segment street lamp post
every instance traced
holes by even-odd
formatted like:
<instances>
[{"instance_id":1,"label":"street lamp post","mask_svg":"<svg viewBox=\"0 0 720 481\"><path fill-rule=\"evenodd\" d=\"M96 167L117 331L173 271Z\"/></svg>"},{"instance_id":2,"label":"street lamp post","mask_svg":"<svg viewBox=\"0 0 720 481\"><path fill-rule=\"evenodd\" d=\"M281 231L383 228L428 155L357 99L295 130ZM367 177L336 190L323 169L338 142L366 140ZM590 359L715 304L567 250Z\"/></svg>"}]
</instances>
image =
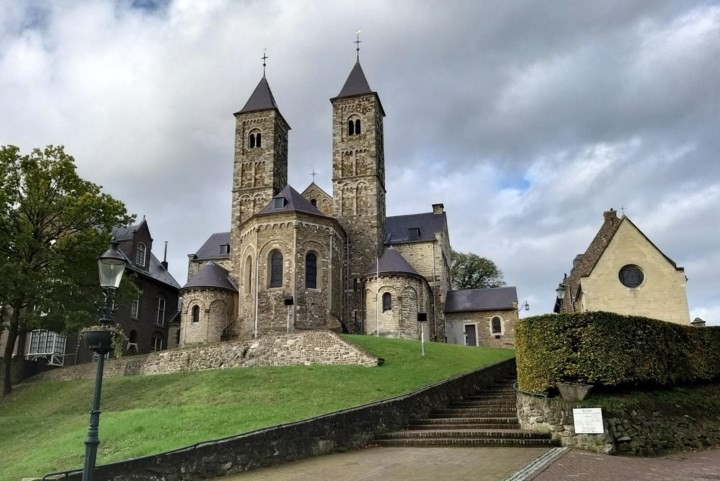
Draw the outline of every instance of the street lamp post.
<instances>
[{"instance_id":1,"label":"street lamp post","mask_svg":"<svg viewBox=\"0 0 720 481\"><path fill-rule=\"evenodd\" d=\"M98 355L96 377L88 433L85 443L86 448L82 481L92 481L96 463L97 448L100 442L98 435L99 430L100 400L105 356L112 348L112 340L113 332L109 329L115 309L113 299L115 292L119 286L126 266L126 259L118 249L118 243L112 240L107 251L98 258L98 262L100 285L104 294L104 303L99 306L100 324L104 329L97 331L90 331L86 332L87 343L89 348Z\"/></svg>"}]
</instances>

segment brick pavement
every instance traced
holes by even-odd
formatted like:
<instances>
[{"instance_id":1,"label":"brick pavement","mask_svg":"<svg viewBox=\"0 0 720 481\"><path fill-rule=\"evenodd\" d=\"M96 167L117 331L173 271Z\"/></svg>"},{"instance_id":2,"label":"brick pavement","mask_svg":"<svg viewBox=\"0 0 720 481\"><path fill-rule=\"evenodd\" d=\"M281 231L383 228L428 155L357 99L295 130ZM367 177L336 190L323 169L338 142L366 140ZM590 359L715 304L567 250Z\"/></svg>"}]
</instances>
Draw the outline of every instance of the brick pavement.
<instances>
[{"instance_id":1,"label":"brick pavement","mask_svg":"<svg viewBox=\"0 0 720 481\"><path fill-rule=\"evenodd\" d=\"M617 481L697 481L720 480L720 447L706 451L679 453L653 458L644 458L600 455L573 449L568 451L545 468L526 479L534 481L559 481L570 480Z\"/></svg>"}]
</instances>

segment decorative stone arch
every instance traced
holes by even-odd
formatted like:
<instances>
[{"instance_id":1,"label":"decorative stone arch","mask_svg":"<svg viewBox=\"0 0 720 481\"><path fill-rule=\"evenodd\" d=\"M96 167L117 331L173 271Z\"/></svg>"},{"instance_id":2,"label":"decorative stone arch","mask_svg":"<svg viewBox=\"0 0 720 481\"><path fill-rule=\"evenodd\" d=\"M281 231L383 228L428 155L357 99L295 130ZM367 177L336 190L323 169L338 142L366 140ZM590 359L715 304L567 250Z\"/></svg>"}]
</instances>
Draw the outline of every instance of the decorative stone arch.
<instances>
[{"instance_id":1,"label":"decorative stone arch","mask_svg":"<svg viewBox=\"0 0 720 481\"><path fill-rule=\"evenodd\" d=\"M250 130L248 134L248 145L247 143L249 149L257 149L262 148L262 142L263 142L261 129L255 127Z\"/></svg>"},{"instance_id":2,"label":"decorative stone arch","mask_svg":"<svg viewBox=\"0 0 720 481\"><path fill-rule=\"evenodd\" d=\"M370 205L370 201L368 195L368 184L363 181L359 181L355 186L355 215L362 215L363 212L367 212Z\"/></svg>"},{"instance_id":3,"label":"decorative stone arch","mask_svg":"<svg viewBox=\"0 0 720 481\"><path fill-rule=\"evenodd\" d=\"M362 123L361 118L357 113L353 113L347 117L345 124L345 132L348 137L352 137L359 136L364 132Z\"/></svg>"},{"instance_id":4,"label":"decorative stone arch","mask_svg":"<svg viewBox=\"0 0 720 481\"><path fill-rule=\"evenodd\" d=\"M250 296L254 292L256 279L256 265L257 259L255 245L246 245L241 254L240 261L241 265L239 266L240 272L238 276L241 281L240 284L240 290L243 295Z\"/></svg>"}]
</instances>

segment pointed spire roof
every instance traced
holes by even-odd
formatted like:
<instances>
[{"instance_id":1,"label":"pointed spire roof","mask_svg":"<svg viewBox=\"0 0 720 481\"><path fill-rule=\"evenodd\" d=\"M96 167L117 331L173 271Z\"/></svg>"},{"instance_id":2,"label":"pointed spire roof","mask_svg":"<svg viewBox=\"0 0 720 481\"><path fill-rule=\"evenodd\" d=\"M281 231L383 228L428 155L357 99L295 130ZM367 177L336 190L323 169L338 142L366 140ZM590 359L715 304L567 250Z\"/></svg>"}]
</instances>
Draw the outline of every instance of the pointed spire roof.
<instances>
[{"instance_id":1,"label":"pointed spire roof","mask_svg":"<svg viewBox=\"0 0 720 481\"><path fill-rule=\"evenodd\" d=\"M372 91L366 78L362 68L358 60L355 64L338 96L330 100L333 101L338 99L364 95L374 95L378 102L382 116L384 117L385 113L379 98L376 92Z\"/></svg>"},{"instance_id":2,"label":"pointed spire roof","mask_svg":"<svg viewBox=\"0 0 720 481\"><path fill-rule=\"evenodd\" d=\"M352 70L343 87L337 97L340 98L373 93L371 89L359 62L356 62Z\"/></svg>"},{"instance_id":3,"label":"pointed spire roof","mask_svg":"<svg viewBox=\"0 0 720 481\"><path fill-rule=\"evenodd\" d=\"M390 246L380 258L377 265L373 265L364 276L371 277L380 274L408 274L418 276L420 275L397 250Z\"/></svg>"},{"instance_id":4,"label":"pointed spire roof","mask_svg":"<svg viewBox=\"0 0 720 481\"><path fill-rule=\"evenodd\" d=\"M273 198L258 214L271 214L281 212L301 212L326 217L318 208L314 206L291 186L287 185L284 189Z\"/></svg>"},{"instance_id":5,"label":"pointed spire roof","mask_svg":"<svg viewBox=\"0 0 720 481\"><path fill-rule=\"evenodd\" d=\"M273 95L265 76L263 76L243 108L238 113L244 113L265 110L278 109Z\"/></svg>"}]
</instances>

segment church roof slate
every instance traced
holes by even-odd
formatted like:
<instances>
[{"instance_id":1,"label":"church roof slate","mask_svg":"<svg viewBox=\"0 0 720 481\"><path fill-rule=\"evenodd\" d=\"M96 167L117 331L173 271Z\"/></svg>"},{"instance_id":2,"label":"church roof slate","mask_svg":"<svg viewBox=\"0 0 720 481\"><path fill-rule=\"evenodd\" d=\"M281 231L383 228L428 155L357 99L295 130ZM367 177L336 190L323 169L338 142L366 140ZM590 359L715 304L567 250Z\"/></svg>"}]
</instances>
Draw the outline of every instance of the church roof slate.
<instances>
[{"instance_id":1,"label":"church roof slate","mask_svg":"<svg viewBox=\"0 0 720 481\"><path fill-rule=\"evenodd\" d=\"M301 212L326 217L318 208L314 206L291 186L287 185L284 189L273 198L258 214L271 214L281 212ZM276 206L275 200L279 198L285 199L283 206Z\"/></svg>"},{"instance_id":2,"label":"church roof slate","mask_svg":"<svg viewBox=\"0 0 720 481\"><path fill-rule=\"evenodd\" d=\"M147 276L156 281L176 288L180 288L179 284L169 272L155 256L149 251L149 255L148 270L138 269L134 264L122 250L119 250L127 262L126 269L142 275ZM143 220L142 222L136 225L117 227L112 228L113 237L117 242L132 240L134 233L147 221Z\"/></svg>"},{"instance_id":3,"label":"church roof slate","mask_svg":"<svg viewBox=\"0 0 720 481\"><path fill-rule=\"evenodd\" d=\"M385 226L386 232L386 237L385 244L389 245L420 241L431 241L435 239L435 233L446 231L446 213L437 214L431 213L425 213L387 217ZM411 236L411 229L419 229L419 232L415 232L418 237Z\"/></svg>"},{"instance_id":4,"label":"church roof slate","mask_svg":"<svg viewBox=\"0 0 720 481\"><path fill-rule=\"evenodd\" d=\"M337 98L341 98L374 93L371 89L359 62L356 62L343 87L337 97Z\"/></svg>"},{"instance_id":5,"label":"church roof slate","mask_svg":"<svg viewBox=\"0 0 720 481\"><path fill-rule=\"evenodd\" d=\"M230 245L230 232L213 233L194 255L196 260L205 260L229 258L229 251L225 252L221 249L221 246L226 245Z\"/></svg>"},{"instance_id":6,"label":"church roof slate","mask_svg":"<svg viewBox=\"0 0 720 481\"><path fill-rule=\"evenodd\" d=\"M245 113L272 109L279 110L276 103L273 95L265 76L263 76L248 100L243 108L237 113Z\"/></svg>"},{"instance_id":7,"label":"church roof slate","mask_svg":"<svg viewBox=\"0 0 720 481\"><path fill-rule=\"evenodd\" d=\"M219 288L233 291L237 291L237 289L228 276L228 271L220 266L211 261L202 266L199 270L186 284L182 289L197 288Z\"/></svg>"},{"instance_id":8,"label":"church roof slate","mask_svg":"<svg viewBox=\"0 0 720 481\"><path fill-rule=\"evenodd\" d=\"M419 275L418 273L396 249L389 247L380 258L377 265L372 266L365 275L369 277L374 276L378 273L383 274L395 273Z\"/></svg>"},{"instance_id":9,"label":"church roof slate","mask_svg":"<svg viewBox=\"0 0 720 481\"><path fill-rule=\"evenodd\" d=\"M453 290L447 292L445 308L445 313L454 312L472 312L483 311L506 310L514 309L517 304L517 294L516 287L501 287L499 288Z\"/></svg>"}]
</instances>

